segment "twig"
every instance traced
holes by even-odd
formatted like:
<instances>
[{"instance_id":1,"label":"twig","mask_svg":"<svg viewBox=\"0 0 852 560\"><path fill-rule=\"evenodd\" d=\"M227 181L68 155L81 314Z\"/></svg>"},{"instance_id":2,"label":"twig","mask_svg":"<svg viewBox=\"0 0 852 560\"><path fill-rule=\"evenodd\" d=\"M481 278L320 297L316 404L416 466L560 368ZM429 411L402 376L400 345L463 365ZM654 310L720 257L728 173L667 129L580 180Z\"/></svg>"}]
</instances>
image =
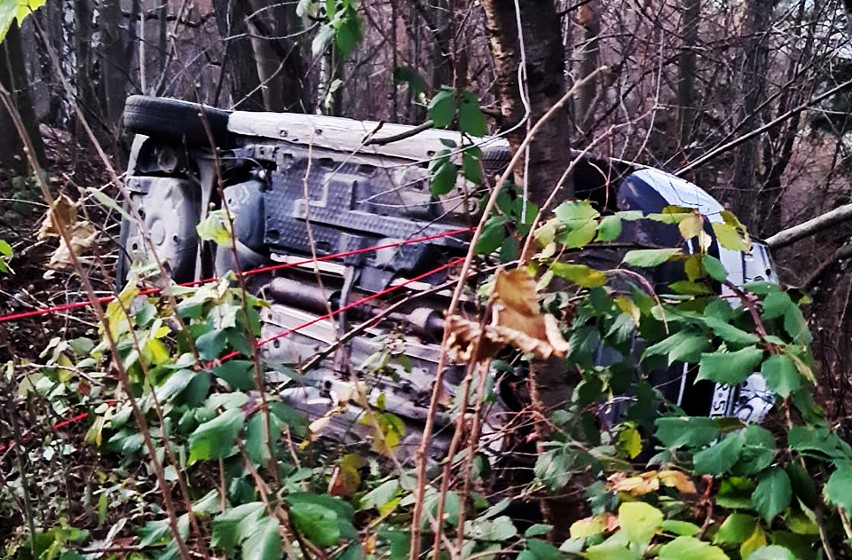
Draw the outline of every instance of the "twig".
<instances>
[{"instance_id":1,"label":"twig","mask_svg":"<svg viewBox=\"0 0 852 560\"><path fill-rule=\"evenodd\" d=\"M422 132L433 128L434 124L432 120L428 120L423 123L402 133L390 136L378 138L371 138L363 143L365 146L376 145L384 145L406 139L414 136Z\"/></svg>"},{"instance_id":2,"label":"twig","mask_svg":"<svg viewBox=\"0 0 852 560\"><path fill-rule=\"evenodd\" d=\"M788 111L759 128L752 131L711 151L676 171L674 174L680 176L696 168L743 143L763 133L793 116L798 113L807 109L830 97L839 92L852 86L852 80L848 80L816 97Z\"/></svg>"}]
</instances>

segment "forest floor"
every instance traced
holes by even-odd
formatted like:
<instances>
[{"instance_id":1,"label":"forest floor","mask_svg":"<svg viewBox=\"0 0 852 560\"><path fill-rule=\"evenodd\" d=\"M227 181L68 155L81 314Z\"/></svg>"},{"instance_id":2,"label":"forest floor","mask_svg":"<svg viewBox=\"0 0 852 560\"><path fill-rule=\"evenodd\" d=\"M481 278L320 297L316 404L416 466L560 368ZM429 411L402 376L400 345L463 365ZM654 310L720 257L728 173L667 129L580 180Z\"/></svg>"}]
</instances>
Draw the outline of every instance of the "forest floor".
<instances>
[{"instance_id":1,"label":"forest floor","mask_svg":"<svg viewBox=\"0 0 852 560\"><path fill-rule=\"evenodd\" d=\"M0 238L12 245L13 255L8 261L12 273L0 276L0 316L54 307L87 299L78 279L70 267L52 269L48 264L59 243L56 238L39 239L38 232L47 215L48 208L35 181L0 175ZM110 183L109 175L102 165L84 149L71 149L67 133L48 128L44 133L49 186L54 194L64 193L74 200L82 200L80 220L88 220L99 231L95 243L83 259L94 288L101 295L110 295L114 289L113 273L119 222L117 218L93 200L87 188L101 188ZM96 326L87 309L29 317L4 324L0 329L0 364L12 359L35 361L53 337L70 337L96 333Z\"/></svg>"}]
</instances>

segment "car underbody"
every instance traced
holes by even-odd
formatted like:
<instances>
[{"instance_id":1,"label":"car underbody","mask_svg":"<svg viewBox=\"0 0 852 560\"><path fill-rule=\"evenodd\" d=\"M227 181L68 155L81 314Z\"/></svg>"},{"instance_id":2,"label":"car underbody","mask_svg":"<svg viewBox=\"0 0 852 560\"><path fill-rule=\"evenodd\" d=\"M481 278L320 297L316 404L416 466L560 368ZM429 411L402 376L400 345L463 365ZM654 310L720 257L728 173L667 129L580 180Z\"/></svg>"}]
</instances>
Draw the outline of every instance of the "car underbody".
<instances>
[{"instance_id":1,"label":"car underbody","mask_svg":"<svg viewBox=\"0 0 852 560\"><path fill-rule=\"evenodd\" d=\"M317 419L334 410L357 381L367 388L367 399L403 419L406 429L397 453L402 462L410 460L421 438L441 354L444 315L458 271L449 264L467 253L471 229L480 221L481 188L461 179L450 194L440 197L430 194L428 161L451 140L459 143L460 134L442 130L417 130L409 126L309 115L236 112L230 113L179 101L135 96L128 100L126 127L135 134L126 183L137 220L125 220L122 227L119 277L126 278L131 263L158 260L176 282L191 282L233 271L248 271L272 265L288 266L246 277L251 290L270 303L263 313L261 355L266 364L284 365L301 373L297 380L270 372L269 381L284 401ZM638 210L650 214L672 204L697 209L714 221L723 207L700 188L661 171L578 153L571 177L577 197L591 199L601 211ZM676 365L662 376L661 391L675 404L703 413L760 421L772 405L757 374L738 387L695 385L683 366ZM716 248L733 284L762 279L777 282L767 249L758 241L748 254ZM233 218L233 245L217 246L200 241L195 227L215 208L226 208ZM327 434L341 441L363 442L368 428L358 423L360 409L353 403L333 417ZM500 137L480 140L485 177L501 174L509 160L508 145ZM505 412L516 408L518 399L504 394L516 385L497 378L497 398L486 415L485 434L498 432ZM628 241L642 245L675 247L680 240L662 225L626 231ZM452 434L452 407L438 414L430 453L435 461L445 457ZM448 364L444 394L455 395L464 375L463 364ZM659 287L675 281L678 273L661 268L651 280ZM477 311L473 297L461 303L471 314ZM614 259L602 252L589 258ZM376 366L377 356L389 356ZM349 306L366 298L365 305Z\"/></svg>"}]
</instances>

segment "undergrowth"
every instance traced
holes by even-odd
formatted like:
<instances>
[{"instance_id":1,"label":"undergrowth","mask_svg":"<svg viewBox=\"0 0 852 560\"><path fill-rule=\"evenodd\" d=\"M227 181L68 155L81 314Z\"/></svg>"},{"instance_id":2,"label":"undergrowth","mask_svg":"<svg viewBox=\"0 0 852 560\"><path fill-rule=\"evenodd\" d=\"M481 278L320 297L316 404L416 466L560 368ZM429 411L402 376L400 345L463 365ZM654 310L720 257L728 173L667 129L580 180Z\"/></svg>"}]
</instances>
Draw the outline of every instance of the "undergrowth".
<instances>
[{"instance_id":1,"label":"undergrowth","mask_svg":"<svg viewBox=\"0 0 852 560\"><path fill-rule=\"evenodd\" d=\"M60 419L87 411L86 434L38 433L0 453L5 480L0 491L0 518L13 525L3 551L6 558L175 557L280 558L408 558L413 533L420 539L420 555L441 558L477 558L517 555L524 560L572 557L690 559L832 558L845 553L852 530L846 511L852 504L852 449L836 435L812 397L815 382L808 329L799 306L808 301L800 291L762 282L736 286L728 282L708 227L724 249L748 250L748 234L730 213L713 222L691 210L673 207L650 217L628 212L602 216L588 202L565 202L534 233L537 253L523 265L509 265L480 286L481 317L447 317L450 353L468 369L459 391L441 403L454 416L459 437L451 457L428 464L427 487L418 489L414 463L398 453L406 422L385 409L385 396L356 376L324 417L310 419L278 398L280 387L301 383L303 372L268 363L257 349L264 303L225 279L196 288L171 287L166 294L141 295L133 280L110 305L98 338L54 339L39 365L9 362L3 374L15 384L10 406L26 412L18 416ZM658 373L685 367L699 380L735 386L760 371L775 405L769 422L762 426L722 417L690 416L662 396ZM506 383L521 386L530 360L562 356L566 374L578 381L564 408L550 413L551 438L535 441L529 406L513 412L500 408ZM610 246L625 228L654 222L678 227L685 246L622 251L619 266L599 270L584 262L582 249ZM532 220L519 214L521 206L504 197L478 249L513 261L517 237ZM518 518L515 505L562 494L578 483L585 493L575 509L568 536L545 522ZM362 368L371 375L406 376L406 358L399 345L390 343ZM653 269L665 263L683 267L685 277L656 294L648 288ZM348 410L357 410L356 437L343 442L327 436L328 426ZM79 452L90 455L81 498L63 469ZM535 445L534 459L518 456L507 470L507 452L519 437ZM20 417L3 435L22 440L27 428ZM415 496L424 496L423 518L411 528ZM497 418L500 428L483 435L485 425Z\"/></svg>"}]
</instances>

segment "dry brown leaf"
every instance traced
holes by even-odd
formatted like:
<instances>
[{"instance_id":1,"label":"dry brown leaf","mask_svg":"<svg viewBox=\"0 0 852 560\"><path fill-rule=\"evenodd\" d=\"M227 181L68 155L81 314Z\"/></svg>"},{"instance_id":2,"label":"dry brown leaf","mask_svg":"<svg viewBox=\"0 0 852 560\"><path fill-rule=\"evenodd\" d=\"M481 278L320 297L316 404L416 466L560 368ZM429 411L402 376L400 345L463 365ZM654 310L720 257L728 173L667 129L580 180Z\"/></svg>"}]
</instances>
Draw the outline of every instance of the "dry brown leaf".
<instances>
[{"instance_id":1,"label":"dry brown leaf","mask_svg":"<svg viewBox=\"0 0 852 560\"><path fill-rule=\"evenodd\" d=\"M531 317L540 315L539 306L536 296L536 281L533 275L523 268L518 268L510 271L499 270L495 278L495 285L492 293L493 297L506 307L521 315Z\"/></svg>"},{"instance_id":2,"label":"dry brown leaf","mask_svg":"<svg viewBox=\"0 0 852 560\"><path fill-rule=\"evenodd\" d=\"M78 214L74 202L64 194L56 198L50 210L47 214L37 234L39 240L55 237L60 238L59 245L52 255L47 266L52 269L70 268L73 264L73 257L80 257L84 252L92 247L97 237L97 233L94 227L87 221L78 221ZM70 236L70 248L60 236L60 223Z\"/></svg>"},{"instance_id":3,"label":"dry brown leaf","mask_svg":"<svg viewBox=\"0 0 852 560\"><path fill-rule=\"evenodd\" d=\"M38 240L43 240L49 237L59 237L60 233L57 225L57 221L69 229L77 223L78 219L77 209L73 201L62 193L54 202L47 214L37 234Z\"/></svg>"},{"instance_id":4,"label":"dry brown leaf","mask_svg":"<svg viewBox=\"0 0 852 560\"><path fill-rule=\"evenodd\" d=\"M570 347L568 342L564 338L559 325L559 322L556 317L550 314L545 314L544 318L546 337L548 342L552 348L554 356L562 357L569 351Z\"/></svg>"},{"instance_id":5,"label":"dry brown leaf","mask_svg":"<svg viewBox=\"0 0 852 560\"><path fill-rule=\"evenodd\" d=\"M482 339L483 331L479 323L469 320L457 315L451 315L446 319L445 327L449 332L447 343L451 358L458 362L473 362L480 361L496 353L504 344L487 338ZM473 353L478 342L478 348L475 357Z\"/></svg>"},{"instance_id":6,"label":"dry brown leaf","mask_svg":"<svg viewBox=\"0 0 852 560\"><path fill-rule=\"evenodd\" d=\"M650 471L645 473L641 473L635 476L627 477L625 473L621 472L614 473L607 479L609 488L613 491L627 493L633 496L639 496L653 492L659 489L660 483L657 471Z\"/></svg>"},{"instance_id":7,"label":"dry brown leaf","mask_svg":"<svg viewBox=\"0 0 852 560\"><path fill-rule=\"evenodd\" d=\"M59 245L52 255L47 266L53 269L58 269L69 268L73 266L72 251L74 256L79 257L87 250L92 247L97 237L97 233L92 225L87 222L79 222L72 228L68 230L71 237L71 246L70 251L64 239L59 239Z\"/></svg>"},{"instance_id":8,"label":"dry brown leaf","mask_svg":"<svg viewBox=\"0 0 852 560\"><path fill-rule=\"evenodd\" d=\"M449 332L448 343L452 357L456 360L464 362L480 361L494 355L496 351L505 346L510 345L525 353L529 353L540 359L565 356L569 348L568 343L563 337L556 317L541 313L536 295L536 279L527 270L521 268L510 271L500 270L496 276L492 296L494 302L492 323L483 327L478 323L456 316L447 317L446 326ZM479 343L474 356L474 348Z\"/></svg>"},{"instance_id":9,"label":"dry brown leaf","mask_svg":"<svg viewBox=\"0 0 852 560\"><path fill-rule=\"evenodd\" d=\"M666 486L675 488L680 492L686 494L697 494L697 489L692 479L686 474L682 472L673 470L664 470L659 473L659 480Z\"/></svg>"},{"instance_id":10,"label":"dry brown leaf","mask_svg":"<svg viewBox=\"0 0 852 560\"><path fill-rule=\"evenodd\" d=\"M451 331L447 341L451 357L456 361L463 362L475 362L484 360L492 356L501 348L508 345L513 346L522 352L533 354L536 358L547 359L553 356L562 356L567 349L567 344L559 332L559 340L554 344L547 339L535 338L521 331L498 325L487 325L483 328L477 323L458 316L449 316L445 327ZM472 354L476 346L476 355ZM556 328L558 333L558 324Z\"/></svg>"}]
</instances>

